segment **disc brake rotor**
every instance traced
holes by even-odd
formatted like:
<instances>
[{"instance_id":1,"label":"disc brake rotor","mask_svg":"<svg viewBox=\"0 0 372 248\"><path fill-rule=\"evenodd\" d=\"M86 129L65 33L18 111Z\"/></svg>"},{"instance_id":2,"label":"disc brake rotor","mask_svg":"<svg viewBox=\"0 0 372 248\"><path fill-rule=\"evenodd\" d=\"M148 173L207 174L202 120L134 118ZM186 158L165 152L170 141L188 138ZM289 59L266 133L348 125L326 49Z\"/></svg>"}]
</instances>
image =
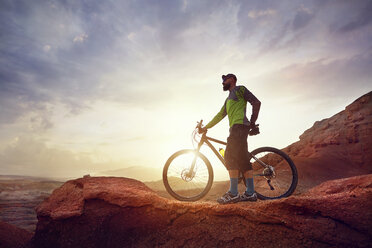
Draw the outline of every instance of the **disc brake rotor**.
<instances>
[{"instance_id":1,"label":"disc brake rotor","mask_svg":"<svg viewBox=\"0 0 372 248\"><path fill-rule=\"evenodd\" d=\"M189 170L190 169L184 169L181 173L181 177L184 181L189 182L194 178L195 174L195 172L190 173Z\"/></svg>"}]
</instances>

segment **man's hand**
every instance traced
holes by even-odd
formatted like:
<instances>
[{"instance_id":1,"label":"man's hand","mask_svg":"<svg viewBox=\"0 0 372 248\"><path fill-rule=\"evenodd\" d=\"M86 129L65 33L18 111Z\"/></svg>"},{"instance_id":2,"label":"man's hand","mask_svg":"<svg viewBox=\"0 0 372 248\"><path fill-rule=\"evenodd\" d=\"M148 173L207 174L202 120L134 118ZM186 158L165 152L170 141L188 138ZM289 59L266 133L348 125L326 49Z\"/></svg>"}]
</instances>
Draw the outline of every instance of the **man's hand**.
<instances>
[{"instance_id":1,"label":"man's hand","mask_svg":"<svg viewBox=\"0 0 372 248\"><path fill-rule=\"evenodd\" d=\"M260 133L259 130L259 125L254 124L256 123L252 123L250 124L250 128L249 135L251 136L256 135Z\"/></svg>"},{"instance_id":2,"label":"man's hand","mask_svg":"<svg viewBox=\"0 0 372 248\"><path fill-rule=\"evenodd\" d=\"M207 128L203 127L200 127L198 131L199 134L203 134L203 133L207 132Z\"/></svg>"}]
</instances>

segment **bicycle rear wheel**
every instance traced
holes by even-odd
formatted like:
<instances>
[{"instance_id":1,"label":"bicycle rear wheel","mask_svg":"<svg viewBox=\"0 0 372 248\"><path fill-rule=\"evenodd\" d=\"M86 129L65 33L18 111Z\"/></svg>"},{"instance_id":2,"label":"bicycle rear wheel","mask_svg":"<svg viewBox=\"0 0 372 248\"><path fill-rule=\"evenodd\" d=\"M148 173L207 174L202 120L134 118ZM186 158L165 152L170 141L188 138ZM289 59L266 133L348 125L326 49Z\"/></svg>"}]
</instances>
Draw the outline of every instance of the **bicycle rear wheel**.
<instances>
[{"instance_id":1,"label":"bicycle rear wheel","mask_svg":"<svg viewBox=\"0 0 372 248\"><path fill-rule=\"evenodd\" d=\"M293 162L287 154L278 149L270 147L264 147L256 149L251 154L260 161L255 160L252 156L251 161L253 170L255 190L259 199L265 200L270 199L277 199L290 196L295 190L298 182L298 177L297 170ZM270 169L261 164L262 162L266 165L271 166Z\"/></svg>"},{"instance_id":2,"label":"bicycle rear wheel","mask_svg":"<svg viewBox=\"0 0 372 248\"><path fill-rule=\"evenodd\" d=\"M173 154L167 161L163 169L163 183L168 193L175 198L182 201L195 201L200 199L208 193L213 183L213 171L210 163L206 157L199 152L192 150L182 150ZM195 160L194 168L191 172L191 166Z\"/></svg>"}]
</instances>

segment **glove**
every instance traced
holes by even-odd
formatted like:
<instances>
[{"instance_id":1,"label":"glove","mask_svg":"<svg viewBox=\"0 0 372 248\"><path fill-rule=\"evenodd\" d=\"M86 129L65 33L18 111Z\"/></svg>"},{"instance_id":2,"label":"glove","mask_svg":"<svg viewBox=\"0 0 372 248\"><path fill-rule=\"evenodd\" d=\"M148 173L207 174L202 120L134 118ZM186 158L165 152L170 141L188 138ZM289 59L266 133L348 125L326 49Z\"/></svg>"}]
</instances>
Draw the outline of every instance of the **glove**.
<instances>
[{"instance_id":1,"label":"glove","mask_svg":"<svg viewBox=\"0 0 372 248\"><path fill-rule=\"evenodd\" d=\"M249 136L251 136L256 135L260 133L259 129L259 125L258 124L256 125L255 123L251 123L250 127L251 129L249 132Z\"/></svg>"}]
</instances>

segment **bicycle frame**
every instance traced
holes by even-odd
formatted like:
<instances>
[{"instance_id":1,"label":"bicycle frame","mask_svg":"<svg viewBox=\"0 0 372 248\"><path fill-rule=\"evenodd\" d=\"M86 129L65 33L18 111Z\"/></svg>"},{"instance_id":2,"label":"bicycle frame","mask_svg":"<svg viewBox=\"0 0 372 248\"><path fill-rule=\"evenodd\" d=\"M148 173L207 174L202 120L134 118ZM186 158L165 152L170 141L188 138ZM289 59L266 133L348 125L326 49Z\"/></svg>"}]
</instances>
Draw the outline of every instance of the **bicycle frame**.
<instances>
[{"instance_id":1,"label":"bicycle frame","mask_svg":"<svg viewBox=\"0 0 372 248\"><path fill-rule=\"evenodd\" d=\"M210 141L221 144L226 146L227 144L227 143L210 137L206 136L206 133L203 133L203 134L197 148L196 147L195 151L199 152L201 147L205 142L208 146L218 158L227 169L226 164L224 159L221 155L211 143ZM248 152L252 158L256 160L263 168L265 168L270 167L263 162L253 155L248 150ZM194 168L196 160L196 155L191 166L190 171L191 173L194 169Z\"/></svg>"}]
</instances>

